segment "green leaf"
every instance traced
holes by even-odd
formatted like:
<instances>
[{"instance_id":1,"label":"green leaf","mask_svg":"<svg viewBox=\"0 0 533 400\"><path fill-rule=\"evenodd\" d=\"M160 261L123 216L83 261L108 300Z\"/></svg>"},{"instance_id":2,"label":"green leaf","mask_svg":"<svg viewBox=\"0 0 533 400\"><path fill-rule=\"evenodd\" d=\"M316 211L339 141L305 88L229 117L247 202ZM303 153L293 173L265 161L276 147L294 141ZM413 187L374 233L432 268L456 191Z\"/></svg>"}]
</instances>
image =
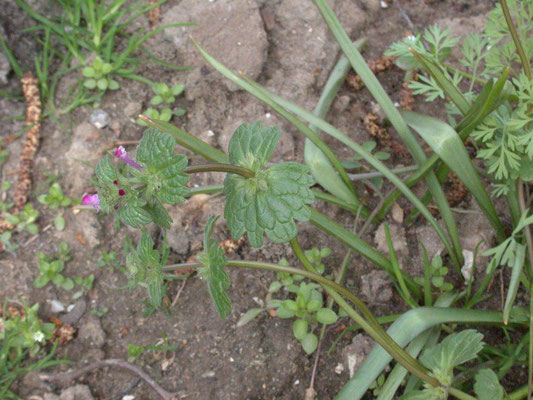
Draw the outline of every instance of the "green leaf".
<instances>
[{"instance_id":1,"label":"green leaf","mask_svg":"<svg viewBox=\"0 0 533 400\"><path fill-rule=\"evenodd\" d=\"M34 235L38 234L39 233L38 228L39 227L35 224L31 223L26 226L26 231L31 234Z\"/></svg>"},{"instance_id":2,"label":"green leaf","mask_svg":"<svg viewBox=\"0 0 533 400\"><path fill-rule=\"evenodd\" d=\"M263 168L270 159L276 147L280 137L280 130L276 127L262 127L260 121L256 121L249 125L244 123L236 129L229 143L228 149L229 159L230 163L239 166L250 169L255 172Z\"/></svg>"},{"instance_id":3,"label":"green leaf","mask_svg":"<svg viewBox=\"0 0 533 400\"><path fill-rule=\"evenodd\" d=\"M100 80L99 78L96 84L99 90L105 91L108 87L108 80L105 78L101 78Z\"/></svg>"},{"instance_id":4,"label":"green leaf","mask_svg":"<svg viewBox=\"0 0 533 400\"><path fill-rule=\"evenodd\" d=\"M307 354L309 354L313 353L316 349L318 345L318 339L316 335L312 333L308 333L301 339L301 343L304 350Z\"/></svg>"},{"instance_id":5,"label":"green leaf","mask_svg":"<svg viewBox=\"0 0 533 400\"><path fill-rule=\"evenodd\" d=\"M437 119L424 115L403 111L402 115L407 123L420 134L420 135L439 156L456 174L474 196L480 207L500 238L505 238L503 227L497 215L493 205L480 178L473 165L462 141L452 127L445 123Z\"/></svg>"},{"instance_id":6,"label":"green leaf","mask_svg":"<svg viewBox=\"0 0 533 400\"><path fill-rule=\"evenodd\" d=\"M157 225L163 227L161 228L170 229L172 221L172 219L161 202L157 199L154 199L144 207L150 215L153 222Z\"/></svg>"},{"instance_id":7,"label":"green leaf","mask_svg":"<svg viewBox=\"0 0 533 400\"><path fill-rule=\"evenodd\" d=\"M432 371L439 381L445 385L451 384L453 377L453 368L475 358L484 345L482 341L483 335L475 330L469 329L448 336L440 343L436 346L424 352L420 359L423 364Z\"/></svg>"},{"instance_id":8,"label":"green leaf","mask_svg":"<svg viewBox=\"0 0 533 400\"><path fill-rule=\"evenodd\" d=\"M65 227L65 220L63 216L61 215L57 215L54 220L54 224L55 228L59 231L62 231Z\"/></svg>"},{"instance_id":9,"label":"green leaf","mask_svg":"<svg viewBox=\"0 0 533 400\"><path fill-rule=\"evenodd\" d=\"M159 115L159 119L166 122L170 121L172 117L172 110L169 108L165 108L163 109L162 109Z\"/></svg>"},{"instance_id":10,"label":"green leaf","mask_svg":"<svg viewBox=\"0 0 533 400\"><path fill-rule=\"evenodd\" d=\"M323 324L328 325L337 322L338 318L337 314L332 310L327 308L320 308L316 314L317 321Z\"/></svg>"},{"instance_id":11,"label":"green leaf","mask_svg":"<svg viewBox=\"0 0 533 400\"><path fill-rule=\"evenodd\" d=\"M247 324L258 316L261 312L265 311L265 309L261 308L253 308L248 310L245 314L243 314L235 326L239 328Z\"/></svg>"},{"instance_id":12,"label":"green leaf","mask_svg":"<svg viewBox=\"0 0 533 400\"><path fill-rule=\"evenodd\" d=\"M233 174L228 174L224 183L224 188L227 198L224 214L229 228L234 239L239 239L246 231L250 244L254 247L261 247L264 233L275 243L287 242L296 236L297 230L294 220L305 221L309 220L310 212L307 206L315 200L310 188L314 181L308 172L308 167L294 162L288 162L277 164L265 170L261 169L269 160L276 146L279 135L279 131L275 128L261 128L259 121L249 125L243 124L236 131L229 144L229 159L232 164L251 169L256 173L252 179Z\"/></svg>"},{"instance_id":13,"label":"green leaf","mask_svg":"<svg viewBox=\"0 0 533 400\"><path fill-rule=\"evenodd\" d=\"M211 216L207 222L204 239L204 253L199 254L197 258L204 265L198 269L198 274L207 281L210 294L221 317L224 319L231 313L231 303L229 298L225 291L230 288L231 284L229 276L223 269L227 264L227 260L224 255L223 251L215 240L210 237L218 217Z\"/></svg>"},{"instance_id":14,"label":"green leaf","mask_svg":"<svg viewBox=\"0 0 533 400\"><path fill-rule=\"evenodd\" d=\"M157 95L158 96L154 96L150 101L151 104L155 106L156 106L162 103L163 102L163 98L161 96Z\"/></svg>"},{"instance_id":15,"label":"green leaf","mask_svg":"<svg viewBox=\"0 0 533 400\"><path fill-rule=\"evenodd\" d=\"M74 283L72 279L70 278L66 278L61 285L61 287L65 290L69 291L73 289L74 287Z\"/></svg>"},{"instance_id":16,"label":"green leaf","mask_svg":"<svg viewBox=\"0 0 533 400\"><path fill-rule=\"evenodd\" d=\"M39 275L34 281L34 287L37 288L41 288L45 286L50 280L46 275Z\"/></svg>"},{"instance_id":17,"label":"green leaf","mask_svg":"<svg viewBox=\"0 0 533 400\"><path fill-rule=\"evenodd\" d=\"M512 267L512 273L506 298L503 313L503 318L504 324L508 324L510 313L516 297L519 285L520 276L523 268L526 256L526 246L521 244L517 244L515 251L514 261Z\"/></svg>"},{"instance_id":18,"label":"green leaf","mask_svg":"<svg viewBox=\"0 0 533 400\"><path fill-rule=\"evenodd\" d=\"M96 80L94 79L87 79L83 84L86 88L90 89L94 89L96 86Z\"/></svg>"},{"instance_id":19,"label":"green leaf","mask_svg":"<svg viewBox=\"0 0 533 400\"><path fill-rule=\"evenodd\" d=\"M129 196L122 202L120 208L116 212L118 217L122 222L135 228L138 228L148 223L152 222L152 215L144 207L146 203L142 200L135 197Z\"/></svg>"},{"instance_id":20,"label":"green leaf","mask_svg":"<svg viewBox=\"0 0 533 400\"><path fill-rule=\"evenodd\" d=\"M280 318L285 319L292 318L295 314L295 312L294 311L289 309L283 302L277 309L277 316Z\"/></svg>"},{"instance_id":21,"label":"green leaf","mask_svg":"<svg viewBox=\"0 0 533 400\"><path fill-rule=\"evenodd\" d=\"M296 319L293 323L293 333L295 337L296 338L300 340L304 338L307 334L308 326L308 322L302 319Z\"/></svg>"},{"instance_id":22,"label":"green leaf","mask_svg":"<svg viewBox=\"0 0 533 400\"><path fill-rule=\"evenodd\" d=\"M95 72L93 68L91 67L84 67L82 71L82 75L88 78L92 78L95 76Z\"/></svg>"},{"instance_id":23,"label":"green leaf","mask_svg":"<svg viewBox=\"0 0 533 400\"><path fill-rule=\"evenodd\" d=\"M110 161L109 156L106 155L103 159L101 159L95 169L95 173L100 184L101 183L113 183L118 178L118 174L116 170L112 165Z\"/></svg>"},{"instance_id":24,"label":"green leaf","mask_svg":"<svg viewBox=\"0 0 533 400\"><path fill-rule=\"evenodd\" d=\"M118 90L120 86L118 82L114 80L110 79L108 80L109 86L108 88L111 90Z\"/></svg>"},{"instance_id":25,"label":"green leaf","mask_svg":"<svg viewBox=\"0 0 533 400\"><path fill-rule=\"evenodd\" d=\"M189 191L185 186L189 179L189 175L182 172L189 162L186 157L182 155L173 155L176 143L172 136L157 129L148 129L145 133L138 147L136 158L137 162L145 168L142 172L141 178L147 186L147 192L152 193L163 203L171 204L175 204L185 201L184 197Z\"/></svg>"},{"instance_id":26,"label":"green leaf","mask_svg":"<svg viewBox=\"0 0 533 400\"><path fill-rule=\"evenodd\" d=\"M500 384L498 378L496 374L493 370L489 369L482 369L476 374L474 387L474 391L479 400L503 400L504 396L504 388Z\"/></svg>"}]
</instances>

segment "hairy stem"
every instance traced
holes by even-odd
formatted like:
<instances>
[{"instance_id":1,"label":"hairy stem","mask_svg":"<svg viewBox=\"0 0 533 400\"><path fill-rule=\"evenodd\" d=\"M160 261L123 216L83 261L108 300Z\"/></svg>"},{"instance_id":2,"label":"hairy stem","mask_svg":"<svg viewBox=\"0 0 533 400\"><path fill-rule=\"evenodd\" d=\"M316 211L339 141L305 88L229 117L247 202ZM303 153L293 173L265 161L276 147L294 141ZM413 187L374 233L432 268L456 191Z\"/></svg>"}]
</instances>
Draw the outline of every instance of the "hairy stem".
<instances>
[{"instance_id":1,"label":"hairy stem","mask_svg":"<svg viewBox=\"0 0 533 400\"><path fill-rule=\"evenodd\" d=\"M249 169L243 167L239 167L231 164L221 163L212 163L210 164L204 164L192 166L189 166L184 169L184 172L190 174L194 173L207 172L224 172L236 174L242 176L246 178L253 178L255 175L255 173Z\"/></svg>"}]
</instances>

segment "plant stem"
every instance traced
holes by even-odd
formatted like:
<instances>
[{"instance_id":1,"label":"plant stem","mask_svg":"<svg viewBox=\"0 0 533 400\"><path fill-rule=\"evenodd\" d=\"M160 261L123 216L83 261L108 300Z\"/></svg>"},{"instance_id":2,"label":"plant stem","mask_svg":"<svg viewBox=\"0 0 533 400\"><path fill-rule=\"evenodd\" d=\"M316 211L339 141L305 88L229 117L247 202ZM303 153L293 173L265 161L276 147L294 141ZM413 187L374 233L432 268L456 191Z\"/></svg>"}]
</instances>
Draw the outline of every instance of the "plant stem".
<instances>
[{"instance_id":1,"label":"plant stem","mask_svg":"<svg viewBox=\"0 0 533 400\"><path fill-rule=\"evenodd\" d=\"M351 174L349 173L348 175L352 181L356 181L361 180L370 179L378 177L383 177L384 175L382 172L378 171L374 171L372 172L356 174ZM393 169L390 171L396 174L401 174L415 171L419 169L419 166L410 166L408 167Z\"/></svg>"},{"instance_id":2,"label":"plant stem","mask_svg":"<svg viewBox=\"0 0 533 400\"><path fill-rule=\"evenodd\" d=\"M236 174L242 176L246 178L253 178L255 175L255 173L249 169L241 167L236 166L231 164L219 163L214 163L210 164L204 164L186 167L183 172L190 174L194 173L207 172L224 172Z\"/></svg>"},{"instance_id":3,"label":"plant stem","mask_svg":"<svg viewBox=\"0 0 533 400\"><path fill-rule=\"evenodd\" d=\"M500 2L505 19L510 31L513 40L517 51L521 60L522 66L526 75L529 80L531 80L531 70L530 66L529 61L525 53L517 31L512 19L506 0L500 0Z\"/></svg>"},{"instance_id":4,"label":"plant stem","mask_svg":"<svg viewBox=\"0 0 533 400\"><path fill-rule=\"evenodd\" d=\"M449 387L448 390L449 394L450 394L461 400L477 400L477 398L469 395L466 393L465 393L458 389L451 387Z\"/></svg>"}]
</instances>

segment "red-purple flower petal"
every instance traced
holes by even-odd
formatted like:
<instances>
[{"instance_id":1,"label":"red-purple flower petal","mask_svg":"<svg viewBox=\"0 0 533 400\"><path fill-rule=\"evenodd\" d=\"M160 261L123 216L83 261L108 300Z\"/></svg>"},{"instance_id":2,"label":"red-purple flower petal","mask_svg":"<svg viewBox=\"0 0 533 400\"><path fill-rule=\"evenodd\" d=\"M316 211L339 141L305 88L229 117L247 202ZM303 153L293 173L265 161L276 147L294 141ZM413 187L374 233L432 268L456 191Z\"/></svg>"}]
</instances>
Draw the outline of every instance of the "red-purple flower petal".
<instances>
[{"instance_id":1,"label":"red-purple flower petal","mask_svg":"<svg viewBox=\"0 0 533 400\"><path fill-rule=\"evenodd\" d=\"M132 159L129 157L124 147L123 146L119 146L115 152L114 155L121 160L127 163L133 167L137 169L143 169L143 167L137 163Z\"/></svg>"},{"instance_id":2,"label":"red-purple flower petal","mask_svg":"<svg viewBox=\"0 0 533 400\"><path fill-rule=\"evenodd\" d=\"M82 204L85 205L92 205L95 209L98 212L100 209L100 200L98 194L93 194L91 195L85 195L82 200Z\"/></svg>"}]
</instances>

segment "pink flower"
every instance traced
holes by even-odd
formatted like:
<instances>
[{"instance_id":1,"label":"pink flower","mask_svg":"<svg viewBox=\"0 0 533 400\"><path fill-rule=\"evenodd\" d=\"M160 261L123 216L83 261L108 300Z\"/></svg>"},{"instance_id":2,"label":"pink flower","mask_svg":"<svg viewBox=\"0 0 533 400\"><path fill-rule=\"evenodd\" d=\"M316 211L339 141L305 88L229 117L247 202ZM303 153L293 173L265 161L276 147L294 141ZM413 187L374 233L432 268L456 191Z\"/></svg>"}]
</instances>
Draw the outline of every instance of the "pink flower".
<instances>
[{"instance_id":1,"label":"pink flower","mask_svg":"<svg viewBox=\"0 0 533 400\"><path fill-rule=\"evenodd\" d=\"M97 213L100 209L100 200L98 194L94 194L90 195L85 195L82 200L82 204L85 205L92 205L95 209Z\"/></svg>"},{"instance_id":2,"label":"pink flower","mask_svg":"<svg viewBox=\"0 0 533 400\"><path fill-rule=\"evenodd\" d=\"M143 167L137 163L132 159L129 157L124 147L123 146L119 146L115 152L114 155L121 160L127 163L133 167L137 169L143 169Z\"/></svg>"}]
</instances>

